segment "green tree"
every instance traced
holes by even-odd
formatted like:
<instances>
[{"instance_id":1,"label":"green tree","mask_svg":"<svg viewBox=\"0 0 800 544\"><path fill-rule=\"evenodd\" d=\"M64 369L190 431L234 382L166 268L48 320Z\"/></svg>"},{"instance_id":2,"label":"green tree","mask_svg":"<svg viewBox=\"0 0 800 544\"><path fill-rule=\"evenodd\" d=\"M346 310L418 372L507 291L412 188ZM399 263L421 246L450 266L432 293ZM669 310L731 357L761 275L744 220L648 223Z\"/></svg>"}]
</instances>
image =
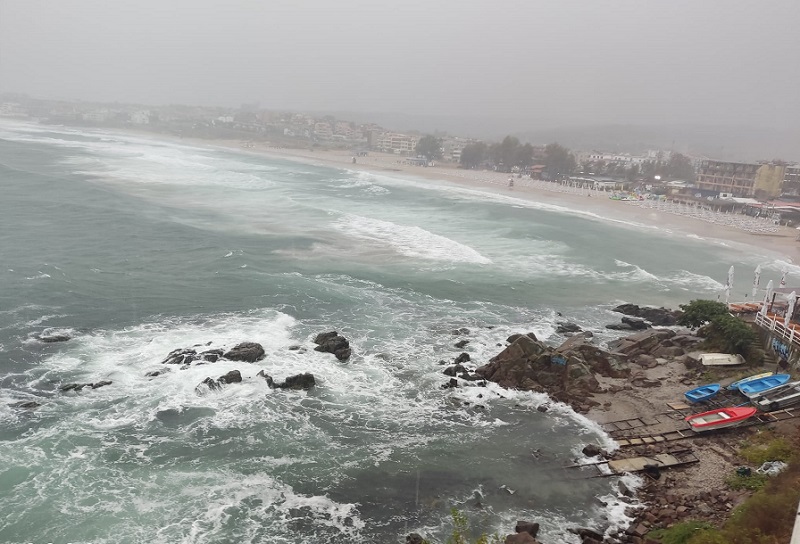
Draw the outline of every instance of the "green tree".
<instances>
[{"instance_id":1,"label":"green tree","mask_svg":"<svg viewBox=\"0 0 800 544\"><path fill-rule=\"evenodd\" d=\"M415 151L418 155L426 157L428 160L441 159L442 157L442 143L440 139L432 135L424 135L418 142L416 146Z\"/></svg>"},{"instance_id":2,"label":"green tree","mask_svg":"<svg viewBox=\"0 0 800 544\"><path fill-rule=\"evenodd\" d=\"M715 318L719 316L728 314L728 308L724 303L708 300L696 299L685 305L680 305L680 308L683 313L678 319L678 324L684 326L695 329L709 323Z\"/></svg>"},{"instance_id":3,"label":"green tree","mask_svg":"<svg viewBox=\"0 0 800 544\"><path fill-rule=\"evenodd\" d=\"M716 335L720 339L723 346L727 352L745 355L749 347L757 338L755 331L740 319L739 319L727 313L713 318L710 325L712 334Z\"/></svg>"},{"instance_id":4,"label":"green tree","mask_svg":"<svg viewBox=\"0 0 800 544\"><path fill-rule=\"evenodd\" d=\"M463 148L460 157L460 163L464 168L471 169L476 168L487 159L488 147L484 142L469 143Z\"/></svg>"},{"instance_id":5,"label":"green tree","mask_svg":"<svg viewBox=\"0 0 800 544\"><path fill-rule=\"evenodd\" d=\"M545 148L545 153L544 162L547 171L551 179L555 179L561 176L568 176L573 172L576 166L576 161L574 155L566 148L556 143L550 143Z\"/></svg>"},{"instance_id":6,"label":"green tree","mask_svg":"<svg viewBox=\"0 0 800 544\"><path fill-rule=\"evenodd\" d=\"M692 182L695 180L695 170L688 156L678 153L672 153L669 160L666 165L666 173L670 178L681 179Z\"/></svg>"},{"instance_id":7,"label":"green tree","mask_svg":"<svg viewBox=\"0 0 800 544\"><path fill-rule=\"evenodd\" d=\"M639 174L639 164L633 164L626 170L625 174L627 180L632 182L636 180L636 179Z\"/></svg>"}]
</instances>

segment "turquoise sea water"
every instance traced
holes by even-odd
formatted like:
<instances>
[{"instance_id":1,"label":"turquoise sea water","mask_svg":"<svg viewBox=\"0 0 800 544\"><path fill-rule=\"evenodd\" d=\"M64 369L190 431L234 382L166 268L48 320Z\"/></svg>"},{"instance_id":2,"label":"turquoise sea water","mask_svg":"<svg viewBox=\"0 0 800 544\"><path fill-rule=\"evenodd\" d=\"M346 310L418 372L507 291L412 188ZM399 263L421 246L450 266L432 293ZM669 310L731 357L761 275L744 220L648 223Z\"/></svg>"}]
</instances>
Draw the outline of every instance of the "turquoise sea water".
<instances>
[{"instance_id":1,"label":"turquoise sea water","mask_svg":"<svg viewBox=\"0 0 800 544\"><path fill-rule=\"evenodd\" d=\"M310 165L135 136L19 123L0 123L0 521L0 542L271 542L400 542L411 530L444 540L451 506L465 510L477 530L506 533L519 518L540 521L545 542L571 542L564 528L575 525L605 526L622 521L614 480L570 480L561 469L587 441L606 441L598 427L565 407L537 413L543 395L503 391L493 387L444 390L441 360L451 360L461 352L452 345L463 337L475 365L485 363L511 333L530 331L555 344L555 322L567 318L595 332L600 342L613 338L602 326L620 318L609 309L621 302L675 306L698 297L717 298L731 263L740 271L735 290L747 292L756 263L764 269L762 283L779 277L785 262L720 243L662 232L655 228L609 221L503 195L396 175L382 175ZM262 343L267 357L256 364L220 362L147 378L171 350L200 344L228 348L243 340ZM350 339L355 354L345 363L311 349L314 334L335 329ZM262 369L277 379L312 371L319 384L310 392L270 390L256 374ZM239 368L245 381L201 396L194 391L198 382ZM72 393L59 393L61 384L112 380L112 386ZM56 330L73 336L67 343L43 344L35 336ZM27 400L42 403L35 411L13 406ZM474 508L476 491L484 507Z\"/></svg>"}]
</instances>

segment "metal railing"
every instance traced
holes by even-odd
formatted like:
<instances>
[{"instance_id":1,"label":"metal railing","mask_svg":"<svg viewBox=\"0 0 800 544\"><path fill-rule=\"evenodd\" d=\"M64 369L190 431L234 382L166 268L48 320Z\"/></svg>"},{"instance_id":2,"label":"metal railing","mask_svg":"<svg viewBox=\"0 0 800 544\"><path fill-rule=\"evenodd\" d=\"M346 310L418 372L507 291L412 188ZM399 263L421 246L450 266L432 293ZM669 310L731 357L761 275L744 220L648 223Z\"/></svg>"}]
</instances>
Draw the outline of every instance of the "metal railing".
<instances>
[{"instance_id":1,"label":"metal railing","mask_svg":"<svg viewBox=\"0 0 800 544\"><path fill-rule=\"evenodd\" d=\"M795 348L800 348L800 333L797 333L794 328L785 326L783 318L776 318L758 312L755 317L755 323L761 327L771 332L777 337L787 342Z\"/></svg>"}]
</instances>

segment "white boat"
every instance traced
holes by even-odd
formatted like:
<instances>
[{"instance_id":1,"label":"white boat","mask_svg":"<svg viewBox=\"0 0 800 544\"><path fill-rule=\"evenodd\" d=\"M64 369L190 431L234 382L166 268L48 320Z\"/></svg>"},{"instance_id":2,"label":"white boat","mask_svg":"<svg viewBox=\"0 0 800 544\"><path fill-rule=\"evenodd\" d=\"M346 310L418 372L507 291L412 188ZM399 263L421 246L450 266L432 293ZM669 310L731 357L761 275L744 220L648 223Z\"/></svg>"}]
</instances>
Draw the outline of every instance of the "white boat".
<instances>
[{"instance_id":1,"label":"white boat","mask_svg":"<svg viewBox=\"0 0 800 544\"><path fill-rule=\"evenodd\" d=\"M716 353L704 353L699 356L699 360L703 366L733 366L745 364L744 358L740 355L736 354Z\"/></svg>"},{"instance_id":2,"label":"white boat","mask_svg":"<svg viewBox=\"0 0 800 544\"><path fill-rule=\"evenodd\" d=\"M751 399L751 403L757 408L763 411L773 411L783 409L796 404L800 403L800 381L794 381L773 388L766 391L762 394L758 395Z\"/></svg>"}]
</instances>

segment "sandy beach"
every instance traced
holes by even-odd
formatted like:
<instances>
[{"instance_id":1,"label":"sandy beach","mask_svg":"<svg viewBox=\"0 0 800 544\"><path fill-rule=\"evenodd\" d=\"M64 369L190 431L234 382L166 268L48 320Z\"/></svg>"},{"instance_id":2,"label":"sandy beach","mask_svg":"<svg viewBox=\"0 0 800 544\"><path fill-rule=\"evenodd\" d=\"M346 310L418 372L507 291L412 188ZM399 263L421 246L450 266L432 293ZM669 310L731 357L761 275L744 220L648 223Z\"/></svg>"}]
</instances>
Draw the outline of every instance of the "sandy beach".
<instances>
[{"instance_id":1,"label":"sandy beach","mask_svg":"<svg viewBox=\"0 0 800 544\"><path fill-rule=\"evenodd\" d=\"M756 233L683 215L677 215L623 201L612 200L603 196L592 198L584 194L566 192L557 184L533 181L528 178L514 178L514 186L511 190L508 185L509 174L490 171L464 170L453 164L438 164L430 168L406 164L400 156L370 151L368 156L358 157L353 164L353 155L345 150L315 150L279 147L257 142L254 147L245 147L241 141L222 140L182 139L184 143L189 142L201 146L214 146L301 162L387 175L411 176L436 182L448 182L474 189L561 207L588 215L594 214L600 218L617 221L624 227L659 230L664 233L748 246L761 255L767 254L793 263L800 260L800 244L797 230L780 225L771 233Z\"/></svg>"}]
</instances>

